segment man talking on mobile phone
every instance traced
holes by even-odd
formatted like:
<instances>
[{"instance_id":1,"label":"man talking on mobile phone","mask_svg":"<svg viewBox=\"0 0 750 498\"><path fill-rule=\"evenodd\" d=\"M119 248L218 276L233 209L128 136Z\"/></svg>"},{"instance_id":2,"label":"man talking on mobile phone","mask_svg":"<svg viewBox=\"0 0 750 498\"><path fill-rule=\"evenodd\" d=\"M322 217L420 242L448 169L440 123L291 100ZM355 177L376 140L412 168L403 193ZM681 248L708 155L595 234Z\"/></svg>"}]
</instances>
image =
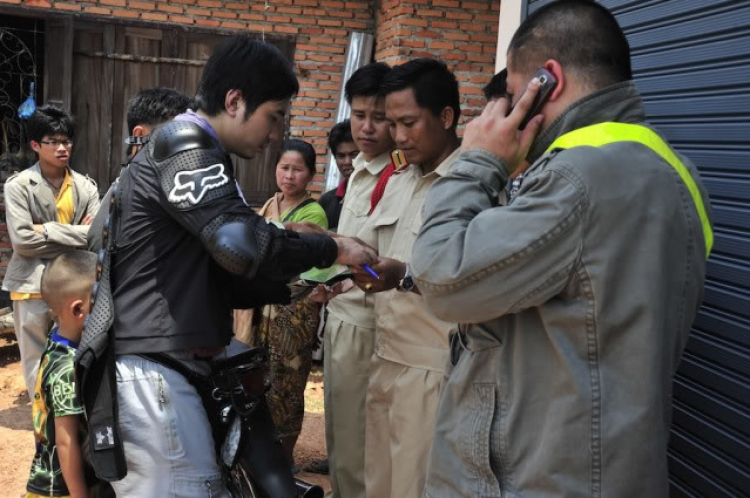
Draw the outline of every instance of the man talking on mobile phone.
<instances>
[{"instance_id":1,"label":"man talking on mobile phone","mask_svg":"<svg viewBox=\"0 0 750 498\"><path fill-rule=\"evenodd\" d=\"M671 382L702 298L706 261L713 241L708 198L694 164L674 151L645 121L642 101L632 81L629 45L614 16L605 8L588 0L558 0L536 11L517 29L508 51L508 93L513 97L492 102L466 129L459 157L448 175L437 181L427 196L422 227L413 249L412 268L423 299L439 318L460 323L459 332L451 337L451 364L441 396L424 496L432 498L483 496L649 498L668 497L667 452L671 405ZM521 132L519 127L541 87L534 75L543 67L558 81L539 112ZM497 203L509 177L526 158L531 164L519 189L504 207Z\"/></svg>"}]
</instances>

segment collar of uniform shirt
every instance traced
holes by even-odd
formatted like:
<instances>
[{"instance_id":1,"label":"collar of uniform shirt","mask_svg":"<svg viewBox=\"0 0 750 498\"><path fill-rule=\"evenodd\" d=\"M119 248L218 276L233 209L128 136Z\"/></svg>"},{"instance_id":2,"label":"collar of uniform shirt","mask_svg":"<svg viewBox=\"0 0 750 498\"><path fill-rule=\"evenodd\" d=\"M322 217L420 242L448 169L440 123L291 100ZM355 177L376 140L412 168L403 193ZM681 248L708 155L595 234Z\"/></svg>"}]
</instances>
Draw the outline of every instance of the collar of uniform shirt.
<instances>
[{"instance_id":1,"label":"collar of uniform shirt","mask_svg":"<svg viewBox=\"0 0 750 498\"><path fill-rule=\"evenodd\" d=\"M453 163L457 158L461 151L459 146L446 158L441 163L433 172L441 177L445 176L450 170ZM428 175L423 176L429 176L429 172Z\"/></svg>"},{"instance_id":2,"label":"collar of uniform shirt","mask_svg":"<svg viewBox=\"0 0 750 498\"><path fill-rule=\"evenodd\" d=\"M370 174L377 177L391 161L391 151L387 151L373 159L371 162L365 161L364 154L360 153L355 159L353 163L355 170L366 168Z\"/></svg>"}]
</instances>

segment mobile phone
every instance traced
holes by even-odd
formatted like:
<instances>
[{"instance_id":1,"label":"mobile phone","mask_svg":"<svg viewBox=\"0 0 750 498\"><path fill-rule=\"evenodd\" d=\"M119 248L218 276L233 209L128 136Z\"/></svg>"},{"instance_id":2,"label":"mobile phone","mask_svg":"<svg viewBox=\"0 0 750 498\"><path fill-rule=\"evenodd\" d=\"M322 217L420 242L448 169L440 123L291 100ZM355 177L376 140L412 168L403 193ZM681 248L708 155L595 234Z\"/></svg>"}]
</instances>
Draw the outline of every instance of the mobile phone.
<instances>
[{"instance_id":1,"label":"mobile phone","mask_svg":"<svg viewBox=\"0 0 750 498\"><path fill-rule=\"evenodd\" d=\"M547 101L551 93L554 89L556 87L557 81L553 74L542 68L537 71L534 76L539 79L541 86L537 94L530 110L519 126L519 130L523 130L534 117L540 113L541 108Z\"/></svg>"},{"instance_id":2,"label":"mobile phone","mask_svg":"<svg viewBox=\"0 0 750 498\"><path fill-rule=\"evenodd\" d=\"M307 284L315 286L320 285L324 285L330 287L341 281L354 277L351 272L344 272L336 275L324 281L310 279L302 280Z\"/></svg>"},{"instance_id":3,"label":"mobile phone","mask_svg":"<svg viewBox=\"0 0 750 498\"><path fill-rule=\"evenodd\" d=\"M320 268L314 268L300 275L300 281L313 286L321 285L331 286L338 282L353 277L351 270L347 266L339 264L335 264L328 268L318 269Z\"/></svg>"},{"instance_id":4,"label":"mobile phone","mask_svg":"<svg viewBox=\"0 0 750 498\"><path fill-rule=\"evenodd\" d=\"M347 271L347 272L337 274L325 280L317 277L321 276L316 274L316 278L304 279L300 279L287 284L291 292L292 301L295 301L307 298L318 285L324 285L328 287L331 287L337 283L353 277L352 273Z\"/></svg>"}]
</instances>

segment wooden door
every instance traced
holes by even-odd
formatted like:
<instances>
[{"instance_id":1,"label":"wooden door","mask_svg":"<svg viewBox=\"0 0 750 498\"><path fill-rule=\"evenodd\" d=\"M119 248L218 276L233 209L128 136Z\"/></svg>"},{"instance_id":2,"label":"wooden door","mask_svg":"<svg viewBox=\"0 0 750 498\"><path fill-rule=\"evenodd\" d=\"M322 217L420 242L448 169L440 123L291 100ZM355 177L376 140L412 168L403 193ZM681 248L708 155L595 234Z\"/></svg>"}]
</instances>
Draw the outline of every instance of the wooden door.
<instances>
[{"instance_id":1,"label":"wooden door","mask_svg":"<svg viewBox=\"0 0 750 498\"><path fill-rule=\"evenodd\" d=\"M69 110L71 109L72 75L73 71L72 58L73 34L73 18L55 18L47 21L45 27L45 61L44 84L44 99L45 103L55 104Z\"/></svg>"},{"instance_id":2,"label":"wooden door","mask_svg":"<svg viewBox=\"0 0 750 498\"><path fill-rule=\"evenodd\" d=\"M112 131L113 145L110 154L110 168L107 178L102 180L108 185L114 181L119 174L124 157L125 146L124 141L129 133L126 122L128 101L132 96L145 89L161 86L169 86L161 84L161 64L157 62L149 62L149 60L158 61L161 54L162 36L162 30L146 28L120 26L116 28L114 46L114 51L119 57L114 62L115 85L113 95L113 127Z\"/></svg>"},{"instance_id":3,"label":"wooden door","mask_svg":"<svg viewBox=\"0 0 750 498\"><path fill-rule=\"evenodd\" d=\"M98 24L77 24L73 40L71 110L76 120L76 132L72 160L72 167L80 173L87 174L98 183L101 192L105 192L110 184L109 177L111 169L110 158L112 146L112 138L114 82L114 61L96 55L113 52L115 27Z\"/></svg>"},{"instance_id":4,"label":"wooden door","mask_svg":"<svg viewBox=\"0 0 750 498\"><path fill-rule=\"evenodd\" d=\"M131 96L145 89L161 86L173 88L194 97L206 61L214 49L226 36L220 34L188 31L181 28L156 28L76 24L73 57L72 107L78 121L76 152L73 158L73 166L76 170L90 174L99 184L102 194L119 174L123 159L124 141L128 133L126 122L127 103ZM255 207L263 204L276 190L274 170L280 144L275 144L253 160L244 160L233 157L237 178L248 202ZM277 39L273 41L291 61L294 44L290 40Z\"/></svg>"}]
</instances>

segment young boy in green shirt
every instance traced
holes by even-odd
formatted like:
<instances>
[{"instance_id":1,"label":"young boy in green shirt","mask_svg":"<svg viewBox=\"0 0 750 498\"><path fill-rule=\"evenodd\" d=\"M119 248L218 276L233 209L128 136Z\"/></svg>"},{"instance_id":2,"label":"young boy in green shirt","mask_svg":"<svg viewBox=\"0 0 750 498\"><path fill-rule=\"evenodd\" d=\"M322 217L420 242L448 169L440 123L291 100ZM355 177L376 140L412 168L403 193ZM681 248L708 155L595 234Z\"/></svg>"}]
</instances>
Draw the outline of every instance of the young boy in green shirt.
<instances>
[{"instance_id":1,"label":"young boy in green shirt","mask_svg":"<svg viewBox=\"0 0 750 498\"><path fill-rule=\"evenodd\" d=\"M87 477L79 436L83 427L80 416L84 413L82 402L76 394L74 362L76 349L83 332L85 316L89 313L91 294L95 279L96 255L87 251L75 250L58 256L48 264L42 276L41 285L42 296L57 319L59 326L51 331L41 361L37 378L32 406L35 438L37 447L28 482L26 498L69 496L75 498L88 497L87 482L93 482L93 474Z\"/></svg>"}]
</instances>

